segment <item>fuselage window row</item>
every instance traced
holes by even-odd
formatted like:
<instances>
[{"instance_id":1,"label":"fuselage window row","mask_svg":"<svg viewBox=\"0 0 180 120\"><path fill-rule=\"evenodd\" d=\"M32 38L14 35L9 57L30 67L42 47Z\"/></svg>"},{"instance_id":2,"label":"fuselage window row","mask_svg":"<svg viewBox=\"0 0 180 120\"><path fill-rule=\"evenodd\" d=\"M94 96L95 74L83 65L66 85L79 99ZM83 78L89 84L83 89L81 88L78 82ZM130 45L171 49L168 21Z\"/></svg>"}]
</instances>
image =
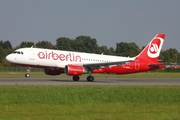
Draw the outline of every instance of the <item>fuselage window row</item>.
<instances>
[{"instance_id":1,"label":"fuselage window row","mask_svg":"<svg viewBox=\"0 0 180 120\"><path fill-rule=\"evenodd\" d=\"M92 61L105 62L109 62L111 61L102 60L92 59L82 58L82 60Z\"/></svg>"}]
</instances>

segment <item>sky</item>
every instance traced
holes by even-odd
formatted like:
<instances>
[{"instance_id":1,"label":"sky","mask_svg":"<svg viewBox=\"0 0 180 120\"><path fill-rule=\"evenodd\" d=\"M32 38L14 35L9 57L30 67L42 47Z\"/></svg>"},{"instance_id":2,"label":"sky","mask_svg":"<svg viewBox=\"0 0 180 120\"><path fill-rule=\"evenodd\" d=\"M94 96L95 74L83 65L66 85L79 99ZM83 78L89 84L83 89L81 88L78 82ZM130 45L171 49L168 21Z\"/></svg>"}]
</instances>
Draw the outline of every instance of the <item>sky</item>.
<instances>
[{"instance_id":1,"label":"sky","mask_svg":"<svg viewBox=\"0 0 180 120\"><path fill-rule=\"evenodd\" d=\"M80 35L89 36L96 39L99 46L104 45L108 47L116 47L116 43L123 42L134 42L140 47L147 45L154 36L158 33L165 33L166 35L165 41L162 49L165 50L170 48L174 48L180 51L180 12L180 0L0 0L0 40L4 41L9 40L14 48L22 43L20 42L27 41L36 43L43 40L48 41L55 45L56 43L56 39L60 37L64 37L74 39Z\"/></svg>"}]
</instances>

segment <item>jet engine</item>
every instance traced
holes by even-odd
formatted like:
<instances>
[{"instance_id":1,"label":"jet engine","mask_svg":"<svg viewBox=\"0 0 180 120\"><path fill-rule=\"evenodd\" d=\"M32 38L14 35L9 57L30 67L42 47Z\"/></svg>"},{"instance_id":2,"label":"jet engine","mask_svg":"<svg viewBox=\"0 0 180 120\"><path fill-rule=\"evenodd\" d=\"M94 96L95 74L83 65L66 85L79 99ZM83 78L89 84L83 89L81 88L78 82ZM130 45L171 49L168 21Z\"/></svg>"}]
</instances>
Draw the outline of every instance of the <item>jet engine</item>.
<instances>
[{"instance_id":1,"label":"jet engine","mask_svg":"<svg viewBox=\"0 0 180 120\"><path fill-rule=\"evenodd\" d=\"M65 68L65 73L68 75L75 76L82 75L84 71L83 66L73 65L66 65Z\"/></svg>"}]
</instances>

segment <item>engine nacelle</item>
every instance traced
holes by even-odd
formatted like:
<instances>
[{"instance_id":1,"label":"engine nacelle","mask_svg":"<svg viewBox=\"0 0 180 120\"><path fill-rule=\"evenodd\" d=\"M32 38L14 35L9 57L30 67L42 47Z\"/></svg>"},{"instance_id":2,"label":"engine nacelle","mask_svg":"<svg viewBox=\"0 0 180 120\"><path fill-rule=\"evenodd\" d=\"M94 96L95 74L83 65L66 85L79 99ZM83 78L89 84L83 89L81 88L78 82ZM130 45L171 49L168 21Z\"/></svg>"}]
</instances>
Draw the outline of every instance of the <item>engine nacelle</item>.
<instances>
[{"instance_id":1,"label":"engine nacelle","mask_svg":"<svg viewBox=\"0 0 180 120\"><path fill-rule=\"evenodd\" d=\"M73 65L66 65L65 68L65 73L68 75L75 76L78 75L76 76L81 75L82 75L84 71L83 68L83 66Z\"/></svg>"},{"instance_id":2,"label":"engine nacelle","mask_svg":"<svg viewBox=\"0 0 180 120\"><path fill-rule=\"evenodd\" d=\"M44 71L45 74L50 75L61 75L59 74L64 73L64 69L56 68L45 68Z\"/></svg>"}]
</instances>

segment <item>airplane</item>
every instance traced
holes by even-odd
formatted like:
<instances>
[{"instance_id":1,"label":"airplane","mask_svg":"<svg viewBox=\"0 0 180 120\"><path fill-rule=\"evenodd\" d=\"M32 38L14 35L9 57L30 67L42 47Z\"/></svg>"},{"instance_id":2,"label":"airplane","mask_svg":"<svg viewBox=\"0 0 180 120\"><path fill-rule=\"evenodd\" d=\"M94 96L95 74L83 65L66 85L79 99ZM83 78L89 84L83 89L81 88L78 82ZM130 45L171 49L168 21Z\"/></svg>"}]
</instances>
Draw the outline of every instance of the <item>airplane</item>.
<instances>
[{"instance_id":1,"label":"airplane","mask_svg":"<svg viewBox=\"0 0 180 120\"><path fill-rule=\"evenodd\" d=\"M137 56L133 57L114 56L110 55L98 54L88 53L78 52L59 50L47 49L28 47L30 48L21 48L16 50L12 53L6 56L6 60L11 63L16 65L25 66L27 67L27 72L24 77L30 77L30 72L31 68L42 68L44 69L44 73L48 75L59 75L63 73L68 74L66 75L72 76L73 81L79 81L80 77L79 76L85 73L88 73L87 81L94 81L94 76L93 78L92 73L96 73L117 74L126 74L142 72L149 71L157 69L165 68L167 66L162 62L158 61L158 58L164 41L165 35L160 33L155 36L149 43Z\"/></svg>"}]
</instances>

